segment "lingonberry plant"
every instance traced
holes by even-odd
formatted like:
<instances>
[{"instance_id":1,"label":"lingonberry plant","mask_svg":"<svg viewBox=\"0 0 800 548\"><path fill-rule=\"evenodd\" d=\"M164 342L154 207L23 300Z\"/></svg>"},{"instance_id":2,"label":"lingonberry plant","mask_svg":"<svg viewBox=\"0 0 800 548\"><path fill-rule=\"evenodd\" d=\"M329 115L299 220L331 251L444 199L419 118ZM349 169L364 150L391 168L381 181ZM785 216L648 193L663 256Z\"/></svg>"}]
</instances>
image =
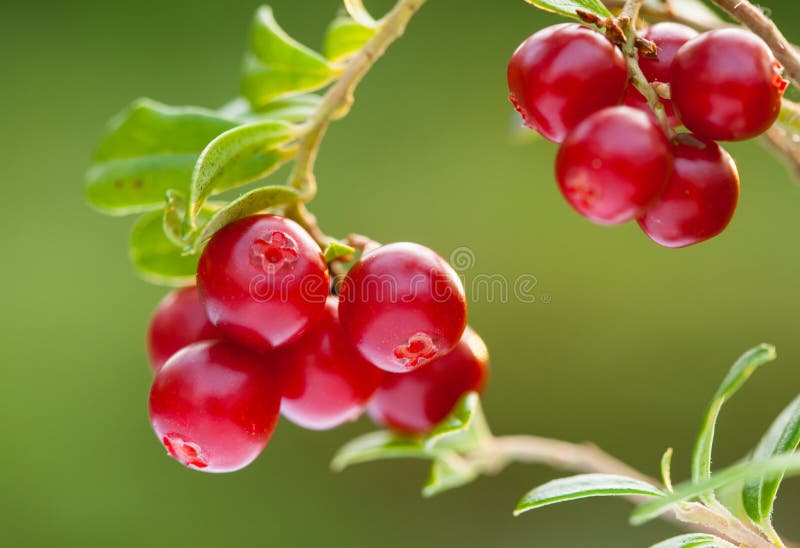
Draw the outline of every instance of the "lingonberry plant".
<instances>
[{"instance_id":1,"label":"lingonberry plant","mask_svg":"<svg viewBox=\"0 0 800 548\"><path fill-rule=\"evenodd\" d=\"M493 436L478 400L488 374L488 351L480 336L467 325L466 295L454 270L433 250L407 241L382 245L356 233L337 239L326 234L306 207L316 193L314 162L330 122L347 114L357 85L426 0L400 0L382 19L373 19L360 0L344 0L345 11L329 25L320 54L296 42L279 27L268 6L256 12L240 84L241 96L220 108L172 107L143 98L112 120L87 173L87 199L97 210L113 215L140 214L129 239L133 264L147 281L178 287L157 306L148 332L148 352L155 374L149 398L151 425L168 454L187 467L208 472L230 472L248 465L265 449L280 415L309 430L330 429L366 413L382 428L345 444L332 460L334 470L376 459L411 457L431 460L431 473L422 493L429 496L499 471L512 462L539 462L583 474L552 481L528 492L517 505L516 514L557 502L595 496L624 496L637 505L630 520L635 524L663 516L691 530L656 546L785 546L771 522L773 503L784 475L800 474L800 397L791 403L742 462L712 474L711 457L716 422L722 407L758 367L776 358L773 346L759 345L737 360L712 398L693 451L691 480L673 486L670 449L662 457L660 481L646 476L595 447L534 436ZM800 57L775 26L746 0L713 0L743 26L726 23L699 1L527 0L530 4L574 19L533 33L512 55L507 72L510 97L525 126L559 144L555 178L566 199L581 215L601 225L635 221L654 242L669 248L701 243L721 233L731 220L739 197L739 179L733 158L715 141L745 139L761 135L800 167L800 108L783 97L788 82L800 84ZM287 182L276 182L274 173L283 164L292 164ZM226 192L251 183L256 185L233 199Z\"/></svg>"}]
</instances>

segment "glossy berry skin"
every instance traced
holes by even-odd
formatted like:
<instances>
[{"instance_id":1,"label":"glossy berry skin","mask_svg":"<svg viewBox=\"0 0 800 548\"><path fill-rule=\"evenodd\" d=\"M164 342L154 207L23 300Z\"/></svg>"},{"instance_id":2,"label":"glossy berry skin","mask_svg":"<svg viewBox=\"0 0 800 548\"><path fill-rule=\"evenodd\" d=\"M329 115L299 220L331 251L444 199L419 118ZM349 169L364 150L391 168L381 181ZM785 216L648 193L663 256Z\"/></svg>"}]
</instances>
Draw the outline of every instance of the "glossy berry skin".
<instances>
[{"instance_id":1,"label":"glossy berry skin","mask_svg":"<svg viewBox=\"0 0 800 548\"><path fill-rule=\"evenodd\" d=\"M611 225L636 219L655 201L666 186L672 167L672 157L668 140L661 129L657 127L648 115L639 110L624 106L606 108L592 115L575 128L560 147L556 162L556 175L561 191L567 200L581 215L598 224Z\"/></svg>"},{"instance_id":2,"label":"glossy berry skin","mask_svg":"<svg viewBox=\"0 0 800 548\"><path fill-rule=\"evenodd\" d=\"M647 80L652 83L669 83L671 64L679 48L688 41L698 35L697 31L685 25L669 22L662 22L647 28L641 33L642 37L655 43L658 49L656 58L647 57L639 53L638 62L641 69ZM625 93L624 104L651 112L645 99L634 86L629 85ZM680 126L680 121L675 114L670 100L661 98L661 102L671 125L675 127Z\"/></svg>"},{"instance_id":3,"label":"glossy berry skin","mask_svg":"<svg viewBox=\"0 0 800 548\"><path fill-rule=\"evenodd\" d=\"M290 421L307 429L318 430L330 429L357 418L361 415L368 400L378 387L384 372L367 362L350 344L338 319L338 298L329 297L324 316L312 330L298 341L269 355L269 359L279 373L283 394L281 412Z\"/></svg>"},{"instance_id":4,"label":"glossy berry skin","mask_svg":"<svg viewBox=\"0 0 800 548\"><path fill-rule=\"evenodd\" d=\"M193 286L175 290L166 295L158 305L151 319L148 331L147 345L150 362L154 371L158 371L173 354L182 348L194 342L219 338L218 332L206 317L205 310L200 302L197 289Z\"/></svg>"},{"instance_id":5,"label":"glossy berry skin","mask_svg":"<svg viewBox=\"0 0 800 548\"><path fill-rule=\"evenodd\" d=\"M275 377L258 354L229 342L221 341L206 341L192 344L172 356L156 375L151 389L149 403L150 420L157 436L172 457L188 467L208 472L228 472L240 469L252 462L266 446L275 428L279 414L280 390Z\"/></svg>"},{"instance_id":6,"label":"glossy berry skin","mask_svg":"<svg viewBox=\"0 0 800 548\"><path fill-rule=\"evenodd\" d=\"M764 42L750 32L740 29L721 29L705 33L691 40L678 50L672 65L670 76L672 102L681 121L692 133L713 140L740 140L754 137L766 131L778 118L783 92L787 84L781 77L780 66Z\"/></svg>"},{"instance_id":7,"label":"glossy berry skin","mask_svg":"<svg viewBox=\"0 0 800 548\"><path fill-rule=\"evenodd\" d=\"M488 375L489 360L486 346L478 335L468 327L459 343L452 352L411 373L403 374L387 374L378 390L368 404L368 414L377 424L405 433L415 434L428 432L437 424L446 418L463 395L471 391L481 391Z\"/></svg>"},{"instance_id":8,"label":"glossy berry skin","mask_svg":"<svg viewBox=\"0 0 800 548\"><path fill-rule=\"evenodd\" d=\"M601 34L579 24L567 23L548 27L533 34L520 45L509 62L507 74L511 102L522 117L525 125L536 130L551 141L561 142L572 127L597 110L620 103L624 93L628 77L624 58L619 49Z\"/></svg>"},{"instance_id":9,"label":"glossy berry skin","mask_svg":"<svg viewBox=\"0 0 800 548\"><path fill-rule=\"evenodd\" d=\"M413 243L392 243L365 254L349 271L341 287L339 310L340 320L351 343L372 364L387 371L399 373L411 371L448 352L458 343L466 325L466 301L461 281L447 262L429 248Z\"/></svg>"},{"instance_id":10,"label":"glossy berry skin","mask_svg":"<svg viewBox=\"0 0 800 548\"><path fill-rule=\"evenodd\" d=\"M707 240L722 232L732 219L739 198L739 180L735 163L728 153L712 141L687 134L679 134L673 141L674 168L669 184L660 198L638 221L641 228L653 241L665 247L675 248L688 246Z\"/></svg>"},{"instance_id":11,"label":"glossy berry skin","mask_svg":"<svg viewBox=\"0 0 800 548\"><path fill-rule=\"evenodd\" d=\"M213 236L202 253L198 266L197 279L199 293L209 319L227 338L259 350L268 350L294 341L311 328L322 316L329 291L329 280L326 265L318 245L299 225L290 219L273 215L256 215L239 220L223 228Z\"/></svg>"}]
</instances>

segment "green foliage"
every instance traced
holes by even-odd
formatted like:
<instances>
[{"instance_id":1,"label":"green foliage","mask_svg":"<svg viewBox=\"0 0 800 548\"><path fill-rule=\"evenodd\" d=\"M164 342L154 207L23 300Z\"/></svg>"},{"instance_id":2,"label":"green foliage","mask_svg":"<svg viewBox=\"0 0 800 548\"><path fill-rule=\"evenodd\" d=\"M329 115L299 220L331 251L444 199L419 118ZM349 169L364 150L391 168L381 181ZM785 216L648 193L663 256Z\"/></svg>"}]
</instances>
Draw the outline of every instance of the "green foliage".
<instances>
[{"instance_id":1,"label":"green foliage","mask_svg":"<svg viewBox=\"0 0 800 548\"><path fill-rule=\"evenodd\" d=\"M196 216L208 196L213 192L218 192L253 181L266 175L277 168L282 162L294 155L293 151L280 149L279 146L297 136L295 127L282 121L268 120L236 127L220 135L210 142L200 155L193 171L186 213L185 226L194 228Z\"/></svg>"},{"instance_id":2,"label":"green foliage","mask_svg":"<svg viewBox=\"0 0 800 548\"><path fill-rule=\"evenodd\" d=\"M432 458L431 454L425 450L423 443L418 439L398 435L388 431L376 431L355 438L340 448L336 453L331 463L331 468L335 471L341 471L352 465L378 460L400 458Z\"/></svg>"},{"instance_id":3,"label":"green foliage","mask_svg":"<svg viewBox=\"0 0 800 548\"><path fill-rule=\"evenodd\" d=\"M794 453L800 441L800 396L798 396L775 420L754 450L752 460L762 460L772 456ZM784 474L776 474L752 479L746 482L742 491L742 501L747 515L756 523L763 526L768 526L770 522L774 501Z\"/></svg>"},{"instance_id":4,"label":"green foliage","mask_svg":"<svg viewBox=\"0 0 800 548\"><path fill-rule=\"evenodd\" d=\"M438 454L437 458L433 461L428 479L422 490L423 497L430 497L445 491L459 487L474 481L479 475L476 469L454 452L443 451Z\"/></svg>"},{"instance_id":5,"label":"green foliage","mask_svg":"<svg viewBox=\"0 0 800 548\"><path fill-rule=\"evenodd\" d=\"M334 67L322 56L292 39L277 23L270 7L264 5L256 12L251 33L250 50L245 54L241 84L242 95L255 107L264 105L275 99L303 92L316 90L328 85L338 74L338 70Z\"/></svg>"},{"instance_id":6,"label":"green foliage","mask_svg":"<svg viewBox=\"0 0 800 548\"><path fill-rule=\"evenodd\" d=\"M561 502L599 496L626 496L630 495L659 496L663 494L661 490L646 482L623 476L607 474L583 474L574 476L553 480L529 491L519 502L514 511L514 516L533 509Z\"/></svg>"},{"instance_id":7,"label":"green foliage","mask_svg":"<svg viewBox=\"0 0 800 548\"><path fill-rule=\"evenodd\" d=\"M692 479L697 482L707 479L711 476L711 465L712 449L716 422L722 405L735 394L758 367L775 359L776 355L775 348L771 345L761 344L742 355L733 365L712 399L702 423L701 428L696 440L692 458Z\"/></svg>"},{"instance_id":8,"label":"green foliage","mask_svg":"<svg viewBox=\"0 0 800 548\"><path fill-rule=\"evenodd\" d=\"M600 17L611 17L612 15L604 5L598 0L524 0L528 3L540 9L566 16L578 18L576 11L580 10L594 14Z\"/></svg>"},{"instance_id":9,"label":"green foliage","mask_svg":"<svg viewBox=\"0 0 800 548\"><path fill-rule=\"evenodd\" d=\"M697 533L689 533L670 538L651 546L651 548L701 548L706 547L719 548L725 546L732 546L730 543L711 534Z\"/></svg>"},{"instance_id":10,"label":"green foliage","mask_svg":"<svg viewBox=\"0 0 800 548\"><path fill-rule=\"evenodd\" d=\"M356 250L349 246L332 240L328 245L324 252L324 260L329 263L338 259L348 258L355 254Z\"/></svg>"},{"instance_id":11,"label":"green foliage","mask_svg":"<svg viewBox=\"0 0 800 548\"><path fill-rule=\"evenodd\" d=\"M323 53L326 58L333 62L340 62L347 59L359 51L368 40L375 34L376 28L365 26L357 22L350 17L343 17L341 16L334 19L329 26L324 39L323 48Z\"/></svg>"}]
</instances>

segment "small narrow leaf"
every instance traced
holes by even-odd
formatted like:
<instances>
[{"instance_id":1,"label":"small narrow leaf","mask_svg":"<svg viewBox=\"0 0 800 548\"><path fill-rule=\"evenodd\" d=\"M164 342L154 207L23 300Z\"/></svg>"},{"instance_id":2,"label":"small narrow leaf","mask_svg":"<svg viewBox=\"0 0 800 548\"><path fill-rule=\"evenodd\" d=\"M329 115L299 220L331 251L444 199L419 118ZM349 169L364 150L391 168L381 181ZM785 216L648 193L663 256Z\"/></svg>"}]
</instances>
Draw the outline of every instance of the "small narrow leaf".
<instances>
[{"instance_id":1,"label":"small narrow leaf","mask_svg":"<svg viewBox=\"0 0 800 548\"><path fill-rule=\"evenodd\" d=\"M195 251L216 232L225 226L235 221L257 213L283 205L289 204L298 200L298 194L293 188L281 186L269 186L256 189L246 193L218 210L202 228L195 238L192 246Z\"/></svg>"},{"instance_id":2,"label":"small narrow leaf","mask_svg":"<svg viewBox=\"0 0 800 548\"><path fill-rule=\"evenodd\" d=\"M435 427L425 438L425 448L432 452L444 449L466 452L478 446L491 434L482 409L479 395L473 391L462 397L449 416Z\"/></svg>"},{"instance_id":3,"label":"small narrow leaf","mask_svg":"<svg viewBox=\"0 0 800 548\"><path fill-rule=\"evenodd\" d=\"M742 355L733 365L712 399L702 423L701 428L696 440L692 458L692 477L694 481L701 481L711 477L711 459L715 428L721 407L730 397L734 395L758 367L775 359L776 355L774 346L766 344L761 344Z\"/></svg>"},{"instance_id":4,"label":"small narrow leaf","mask_svg":"<svg viewBox=\"0 0 800 548\"><path fill-rule=\"evenodd\" d=\"M167 191L167 203L164 211L163 220L163 229L166 236L171 241L177 246L182 248L186 245L182 238L183 213L185 210L185 197L174 189Z\"/></svg>"},{"instance_id":5,"label":"small narrow leaf","mask_svg":"<svg viewBox=\"0 0 800 548\"><path fill-rule=\"evenodd\" d=\"M637 525L654 519L670 508L673 504L693 499L738 482L757 478L762 476L780 474L791 476L800 474L800 455L782 455L765 460L741 463L717 472L713 476L696 482L692 480L675 486L674 491L654 501L645 503L634 510L630 520L632 524Z\"/></svg>"},{"instance_id":6,"label":"small narrow leaf","mask_svg":"<svg viewBox=\"0 0 800 548\"><path fill-rule=\"evenodd\" d=\"M432 459L433 455L427 452L421 442L417 439L402 437L388 431L377 431L359 437L352 440L340 448L335 455L331 463L331 468L335 471L340 471L352 465L377 460L399 458L413 458Z\"/></svg>"},{"instance_id":7,"label":"small narrow leaf","mask_svg":"<svg viewBox=\"0 0 800 548\"><path fill-rule=\"evenodd\" d=\"M447 490L453 489L462 486L475 480L478 476L478 472L462 458L456 454L451 452L443 452L433 461L429 477L422 491L423 497L431 497Z\"/></svg>"},{"instance_id":8,"label":"small narrow leaf","mask_svg":"<svg viewBox=\"0 0 800 548\"><path fill-rule=\"evenodd\" d=\"M772 424L753 452L752 460L761 460L775 455L790 454L794 452L800 441L800 395L787 406ZM771 476L766 476L754 479L745 483L742 493L744 508L749 517L758 524L763 525L768 524L771 518L773 504L782 479L781 473Z\"/></svg>"},{"instance_id":9,"label":"small narrow leaf","mask_svg":"<svg viewBox=\"0 0 800 548\"><path fill-rule=\"evenodd\" d=\"M659 497L663 495L662 491L646 482L623 476L604 474L583 474L550 481L528 492L518 503L514 512L515 516L533 509L561 502L591 497L606 496L621 496L638 495Z\"/></svg>"},{"instance_id":10,"label":"small narrow leaf","mask_svg":"<svg viewBox=\"0 0 800 548\"><path fill-rule=\"evenodd\" d=\"M735 547L732 544L720 538L710 534L698 533L689 533L670 538L651 546L651 548L701 548L705 547L722 548Z\"/></svg>"},{"instance_id":11,"label":"small narrow leaf","mask_svg":"<svg viewBox=\"0 0 800 548\"><path fill-rule=\"evenodd\" d=\"M340 259L350 257L355 254L356 250L349 246L336 241L331 241L328 245L324 252L324 258L327 263Z\"/></svg>"},{"instance_id":12,"label":"small narrow leaf","mask_svg":"<svg viewBox=\"0 0 800 548\"><path fill-rule=\"evenodd\" d=\"M551 12L570 17L578 18L577 11L580 10L591 13L604 18L613 16L604 5L598 0L524 0L528 3L542 10Z\"/></svg>"},{"instance_id":13,"label":"small narrow leaf","mask_svg":"<svg viewBox=\"0 0 800 548\"><path fill-rule=\"evenodd\" d=\"M254 107L262 106L277 98L318 89L328 84L339 73L322 56L293 40L276 22L271 8L266 5L257 10L252 29L250 49L245 55L241 88L242 94Z\"/></svg>"},{"instance_id":14,"label":"small narrow leaf","mask_svg":"<svg viewBox=\"0 0 800 548\"><path fill-rule=\"evenodd\" d=\"M259 108L253 109L246 99L237 97L220 108L220 114L242 122L251 122L265 119L280 120L297 124L302 124L310 117L319 105L321 96L313 94L302 94L274 100Z\"/></svg>"},{"instance_id":15,"label":"small narrow leaf","mask_svg":"<svg viewBox=\"0 0 800 548\"><path fill-rule=\"evenodd\" d=\"M661 474L663 483L668 491L672 491L671 468L671 464L673 453L673 448L668 448L664 453L661 460L660 467Z\"/></svg>"},{"instance_id":16,"label":"small narrow leaf","mask_svg":"<svg viewBox=\"0 0 800 548\"><path fill-rule=\"evenodd\" d=\"M138 99L110 122L105 136L99 145L86 176L86 195L90 204L102 212L114 215L122 215L161 208L168 189L187 190L196 159L207 143L220 134L236 126L235 122L206 109L191 107L172 107L147 99Z\"/></svg>"},{"instance_id":17,"label":"small narrow leaf","mask_svg":"<svg viewBox=\"0 0 800 548\"><path fill-rule=\"evenodd\" d=\"M326 58L334 62L340 62L345 60L359 51L363 46L376 32L376 28L364 26L350 17L337 17L332 21L327 30L323 45L323 52Z\"/></svg>"},{"instance_id":18,"label":"small narrow leaf","mask_svg":"<svg viewBox=\"0 0 800 548\"><path fill-rule=\"evenodd\" d=\"M227 189L262 177L275 168L284 160L292 155L294 151L284 151L276 148L297 135L295 127L283 122L269 120L236 127L220 135L208 144L199 157L193 172L186 217L186 225L194 227L194 218L206 199L214 190Z\"/></svg>"}]
</instances>

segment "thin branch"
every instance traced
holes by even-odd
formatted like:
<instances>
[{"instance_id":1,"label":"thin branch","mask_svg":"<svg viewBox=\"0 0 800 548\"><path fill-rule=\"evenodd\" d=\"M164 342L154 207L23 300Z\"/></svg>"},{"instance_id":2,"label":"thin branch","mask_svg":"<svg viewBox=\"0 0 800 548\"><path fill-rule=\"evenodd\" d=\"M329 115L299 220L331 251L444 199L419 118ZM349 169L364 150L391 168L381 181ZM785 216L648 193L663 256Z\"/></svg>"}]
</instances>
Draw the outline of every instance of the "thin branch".
<instances>
[{"instance_id":1,"label":"thin branch","mask_svg":"<svg viewBox=\"0 0 800 548\"><path fill-rule=\"evenodd\" d=\"M761 38L769 47L777 59L783 66L786 73L795 85L800 85L800 55L795 47L789 43L777 26L758 8L747 0L711 0L718 6Z\"/></svg>"},{"instance_id":2,"label":"thin branch","mask_svg":"<svg viewBox=\"0 0 800 548\"><path fill-rule=\"evenodd\" d=\"M585 473L602 473L620 475L640 480L662 488L658 481L614 457L592 444L581 444L541 437L539 436L514 436L494 437L480 449L467 456L468 461L484 473L496 474L512 462L543 464L553 468ZM739 544L750 547L770 547L774 545L737 520L698 503L684 503L661 517L683 528L703 532L715 532ZM629 501L636 505L649 501L648 497L626 496Z\"/></svg>"}]
</instances>

